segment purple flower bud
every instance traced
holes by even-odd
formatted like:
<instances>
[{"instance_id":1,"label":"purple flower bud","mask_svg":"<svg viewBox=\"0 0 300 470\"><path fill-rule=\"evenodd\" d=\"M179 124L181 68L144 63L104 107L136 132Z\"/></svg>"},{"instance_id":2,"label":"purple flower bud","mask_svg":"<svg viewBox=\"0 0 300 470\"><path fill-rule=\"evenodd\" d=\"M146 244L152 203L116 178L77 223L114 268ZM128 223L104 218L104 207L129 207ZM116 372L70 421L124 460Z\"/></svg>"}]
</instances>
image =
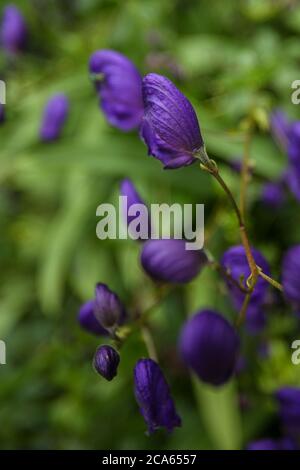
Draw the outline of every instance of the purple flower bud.
<instances>
[{"instance_id":1,"label":"purple flower bud","mask_svg":"<svg viewBox=\"0 0 300 470\"><path fill-rule=\"evenodd\" d=\"M27 29L25 21L23 16L19 9L14 5L7 5L4 10L2 22L1 29L0 41L8 53L14 54L25 48L27 36Z\"/></svg>"},{"instance_id":2,"label":"purple flower bud","mask_svg":"<svg viewBox=\"0 0 300 470\"><path fill-rule=\"evenodd\" d=\"M136 364L134 371L135 396L140 408L140 411L147 425L149 434L160 428L165 428L170 432L176 427L181 426L181 420L176 411L174 403L171 396L169 387L160 368L156 362L150 359L140 359Z\"/></svg>"},{"instance_id":3,"label":"purple flower bud","mask_svg":"<svg viewBox=\"0 0 300 470\"><path fill-rule=\"evenodd\" d=\"M198 376L203 381L218 386L223 384L228 381L234 372L239 352L239 338L235 330L227 320L220 314L211 310L204 310L198 312L185 323L181 333L179 346L182 357L187 366L191 368Z\"/></svg>"},{"instance_id":4,"label":"purple flower bud","mask_svg":"<svg viewBox=\"0 0 300 470\"><path fill-rule=\"evenodd\" d=\"M78 315L78 322L82 328L90 333L97 335L107 335L108 333L100 324L98 320L96 319L95 314L95 301L96 300L92 299L83 304L80 308Z\"/></svg>"},{"instance_id":5,"label":"purple flower bud","mask_svg":"<svg viewBox=\"0 0 300 470\"><path fill-rule=\"evenodd\" d=\"M286 298L292 305L296 310L300 308L300 244L292 247L287 251L285 255L283 260L282 273L282 281L284 293Z\"/></svg>"},{"instance_id":6,"label":"purple flower bud","mask_svg":"<svg viewBox=\"0 0 300 470\"><path fill-rule=\"evenodd\" d=\"M40 130L40 134L41 140L45 141L53 141L59 138L68 115L69 111L69 102L66 96L62 94L57 94L50 98L45 107L43 115L42 122Z\"/></svg>"},{"instance_id":7,"label":"purple flower bud","mask_svg":"<svg viewBox=\"0 0 300 470\"><path fill-rule=\"evenodd\" d=\"M136 190L131 180L129 179L125 179L121 182L120 191L122 197L127 197L127 204L123 208L124 216L127 226L136 219L137 216L140 221L141 219L141 223L145 228L145 237L141 237L141 239L145 239L150 238L151 234L151 223L147 208L144 202ZM135 204L139 204L145 206L145 216L143 212L140 216L139 210L136 215L129 215L130 208Z\"/></svg>"},{"instance_id":8,"label":"purple flower bud","mask_svg":"<svg viewBox=\"0 0 300 470\"><path fill-rule=\"evenodd\" d=\"M145 111L141 126L141 136L148 147L148 153L158 159L164 164L164 168L171 169L189 165L195 161L195 154L205 147L204 146L196 114L191 104L188 100L176 87L170 80L158 74L150 73L143 80L143 84L142 88Z\"/></svg>"},{"instance_id":9,"label":"purple flower bud","mask_svg":"<svg viewBox=\"0 0 300 470\"><path fill-rule=\"evenodd\" d=\"M100 50L93 53L90 58L89 65L89 70L93 77L98 94L100 99L101 107L109 123L123 131L128 131L133 129L139 127L143 115L142 86L142 79L140 73L132 62L126 57L120 53L112 50Z\"/></svg>"},{"instance_id":10,"label":"purple flower bud","mask_svg":"<svg viewBox=\"0 0 300 470\"><path fill-rule=\"evenodd\" d=\"M289 131L288 152L288 156L291 164L296 165L299 169L300 161L300 121L294 121L290 126Z\"/></svg>"},{"instance_id":11,"label":"purple flower bud","mask_svg":"<svg viewBox=\"0 0 300 470\"><path fill-rule=\"evenodd\" d=\"M270 126L272 135L274 139L283 150L287 152L289 141L289 135L290 125L287 116L282 110L278 109L272 112L270 118Z\"/></svg>"},{"instance_id":12,"label":"purple flower bud","mask_svg":"<svg viewBox=\"0 0 300 470\"><path fill-rule=\"evenodd\" d=\"M207 264L207 257L203 250L186 250L185 244L185 240L179 239L153 239L146 242L143 247L141 254L141 263L144 269L149 276L158 281L173 283L177 284L186 283L190 281L199 274L200 270Z\"/></svg>"},{"instance_id":13,"label":"purple flower bud","mask_svg":"<svg viewBox=\"0 0 300 470\"><path fill-rule=\"evenodd\" d=\"M238 282L241 282L244 287L246 287L246 281L250 274L250 270L244 248L241 244L238 246L233 246L225 252L221 260L222 267ZM265 325L265 317L262 309L263 305L266 300L268 291L268 283L263 278L259 277L253 292L248 306L247 315L247 323L251 331L258 330ZM236 310L240 310L244 301L245 293L242 291L226 277L226 281L233 304ZM258 266L261 267L265 274L270 275L270 270L267 262L258 250L251 248L254 259Z\"/></svg>"},{"instance_id":14,"label":"purple flower bud","mask_svg":"<svg viewBox=\"0 0 300 470\"><path fill-rule=\"evenodd\" d=\"M104 284L100 283L96 284L95 297L95 315L100 324L106 329L110 330L120 323L124 318L124 308L118 296L113 292Z\"/></svg>"},{"instance_id":15,"label":"purple flower bud","mask_svg":"<svg viewBox=\"0 0 300 470\"><path fill-rule=\"evenodd\" d=\"M4 122L5 120L5 110L4 105L0 104L0 124Z\"/></svg>"},{"instance_id":16,"label":"purple flower bud","mask_svg":"<svg viewBox=\"0 0 300 470\"><path fill-rule=\"evenodd\" d=\"M283 424L284 428L292 435L300 435L300 387L283 387L277 391L276 395L279 405L279 414Z\"/></svg>"},{"instance_id":17,"label":"purple flower bud","mask_svg":"<svg viewBox=\"0 0 300 470\"><path fill-rule=\"evenodd\" d=\"M283 205L284 199L284 193L283 189L282 184L281 182L269 182L271 183L267 183L263 186L262 195L262 200L265 205L273 209L276 209Z\"/></svg>"},{"instance_id":18,"label":"purple flower bud","mask_svg":"<svg viewBox=\"0 0 300 470\"><path fill-rule=\"evenodd\" d=\"M294 164L290 164L287 171L286 176L286 182L290 190L298 201L300 202L300 160L298 165Z\"/></svg>"},{"instance_id":19,"label":"purple flower bud","mask_svg":"<svg viewBox=\"0 0 300 470\"><path fill-rule=\"evenodd\" d=\"M266 438L255 441L254 441L248 444L247 449L248 450L256 451L263 450L261 451L268 450L296 450L297 448L295 442L291 439L287 437L283 437L285 438L277 439Z\"/></svg>"},{"instance_id":20,"label":"purple flower bud","mask_svg":"<svg viewBox=\"0 0 300 470\"><path fill-rule=\"evenodd\" d=\"M117 375L117 371L120 360L120 357L118 353L115 349L108 345L103 345L98 347L94 356L93 364L96 371L102 376L109 381L110 381Z\"/></svg>"}]
</instances>

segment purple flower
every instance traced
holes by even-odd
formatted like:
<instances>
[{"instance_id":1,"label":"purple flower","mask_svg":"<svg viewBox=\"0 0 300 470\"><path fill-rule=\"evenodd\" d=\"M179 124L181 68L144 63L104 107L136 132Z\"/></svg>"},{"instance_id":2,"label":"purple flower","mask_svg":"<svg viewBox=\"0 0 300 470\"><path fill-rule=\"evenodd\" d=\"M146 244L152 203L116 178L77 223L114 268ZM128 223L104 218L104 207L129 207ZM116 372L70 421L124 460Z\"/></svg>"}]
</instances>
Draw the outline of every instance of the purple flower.
<instances>
[{"instance_id":1,"label":"purple flower","mask_svg":"<svg viewBox=\"0 0 300 470\"><path fill-rule=\"evenodd\" d=\"M280 109L276 109L271 113L270 120L270 126L272 135L274 139L277 143L282 149L282 150L287 151L289 140L289 133L290 125L286 114Z\"/></svg>"},{"instance_id":2,"label":"purple flower","mask_svg":"<svg viewBox=\"0 0 300 470\"><path fill-rule=\"evenodd\" d=\"M199 126L196 114L191 104L188 100L175 86L169 79L154 73L149 73L143 80L143 84L142 88L145 111L141 126L140 135L148 147L148 153L158 159L164 164L164 168L169 169L177 168L188 165L196 161L196 155L204 149L204 145Z\"/></svg>"},{"instance_id":3,"label":"purple flower","mask_svg":"<svg viewBox=\"0 0 300 470\"><path fill-rule=\"evenodd\" d=\"M181 426L181 420L176 411L174 403L170 394L170 390L168 385L160 368L156 362L150 359L140 359L136 364L134 371L135 397L138 403L142 415L147 425L149 434L160 428L165 428L170 432L176 427Z\"/></svg>"},{"instance_id":4,"label":"purple flower","mask_svg":"<svg viewBox=\"0 0 300 470\"><path fill-rule=\"evenodd\" d=\"M138 217L139 223L143 226L136 232L140 231L141 234L140 239L145 239L150 238L151 234L151 224L149 215L147 207L137 191L136 190L131 180L129 179L125 179L121 182L120 191L122 197L127 197L127 203L123 207L123 213L127 227ZM133 205L138 204L143 206L145 212L141 212L137 207L137 215L129 215L130 208L135 211Z\"/></svg>"},{"instance_id":5,"label":"purple flower","mask_svg":"<svg viewBox=\"0 0 300 470\"><path fill-rule=\"evenodd\" d=\"M96 300L92 299L83 304L80 309L78 316L78 320L82 328L91 333L97 335L107 335L108 332L102 327L98 321L95 316L95 301Z\"/></svg>"},{"instance_id":6,"label":"purple flower","mask_svg":"<svg viewBox=\"0 0 300 470\"><path fill-rule=\"evenodd\" d=\"M0 124L4 122L5 120L5 111L4 104L3 106L0 102Z\"/></svg>"},{"instance_id":7,"label":"purple flower","mask_svg":"<svg viewBox=\"0 0 300 470\"><path fill-rule=\"evenodd\" d=\"M259 277L256 284L249 303L247 313L247 324L253 332L259 331L265 324L265 315L263 311L263 305L266 300L268 291L268 283L263 278ZM238 246L233 246L224 253L221 262L223 268L238 282L242 281L242 285L246 288L246 281L250 274L250 270L244 248L241 244ZM240 310L244 301L245 293L242 291L226 277L226 281L233 304L236 310ZM251 248L254 259L257 265L262 268L265 274L270 275L270 270L267 262L258 250Z\"/></svg>"},{"instance_id":8,"label":"purple flower","mask_svg":"<svg viewBox=\"0 0 300 470\"><path fill-rule=\"evenodd\" d=\"M0 41L8 53L14 54L18 52L24 48L26 43L27 35L27 29L25 21L23 16L19 9L14 5L9 5L4 8L1 30Z\"/></svg>"},{"instance_id":9,"label":"purple flower","mask_svg":"<svg viewBox=\"0 0 300 470\"><path fill-rule=\"evenodd\" d=\"M235 370L239 351L239 338L235 330L227 320L220 314L211 310L204 310L198 312L185 323L181 333L179 347L182 357L187 366L191 368L198 376L201 380L216 386L222 385L230 379Z\"/></svg>"},{"instance_id":10,"label":"purple flower","mask_svg":"<svg viewBox=\"0 0 300 470\"><path fill-rule=\"evenodd\" d=\"M89 69L95 82L96 89L100 99L101 107L109 123L123 131L127 131L139 127L143 113L142 88L142 79L140 73L132 62L126 57L120 53L112 50L100 50L93 53L90 58L89 65Z\"/></svg>"},{"instance_id":11,"label":"purple flower","mask_svg":"<svg viewBox=\"0 0 300 470\"><path fill-rule=\"evenodd\" d=\"M51 97L47 103L45 107L41 126L40 130L40 134L41 140L46 141L52 141L58 139L60 136L69 112L69 102L66 96L62 94L58 94Z\"/></svg>"},{"instance_id":12,"label":"purple flower","mask_svg":"<svg viewBox=\"0 0 300 470\"><path fill-rule=\"evenodd\" d=\"M173 283L186 283L190 281L199 274L200 270L207 264L207 257L203 250L186 250L185 244L185 240L181 239L153 239L146 242L142 248L141 257L141 263L144 269L149 276L158 281Z\"/></svg>"},{"instance_id":13,"label":"purple flower","mask_svg":"<svg viewBox=\"0 0 300 470\"><path fill-rule=\"evenodd\" d=\"M108 345L103 345L98 347L94 356L93 364L96 371L102 376L109 381L110 381L117 375L117 371L120 360L120 357L118 353L115 349Z\"/></svg>"},{"instance_id":14,"label":"purple flower","mask_svg":"<svg viewBox=\"0 0 300 470\"><path fill-rule=\"evenodd\" d=\"M284 199L284 193L281 181L279 182L271 182L267 183L263 186L262 195L262 200L265 205L273 209L276 209L283 205Z\"/></svg>"},{"instance_id":15,"label":"purple flower","mask_svg":"<svg viewBox=\"0 0 300 470\"><path fill-rule=\"evenodd\" d=\"M289 166L287 172L286 181L291 191L299 202L300 200L300 121L294 121L290 126L289 131L288 152L289 162Z\"/></svg>"},{"instance_id":16,"label":"purple flower","mask_svg":"<svg viewBox=\"0 0 300 470\"><path fill-rule=\"evenodd\" d=\"M294 441L287 437L283 437L285 438L277 439L266 438L255 441L254 441L248 444L247 449L248 450L256 451L263 450L295 450L297 449Z\"/></svg>"},{"instance_id":17,"label":"purple flower","mask_svg":"<svg viewBox=\"0 0 300 470\"><path fill-rule=\"evenodd\" d=\"M276 395L279 405L279 414L282 421L284 427L290 434L295 435L300 435L300 387L283 387L277 391Z\"/></svg>"},{"instance_id":18,"label":"purple flower","mask_svg":"<svg viewBox=\"0 0 300 470\"><path fill-rule=\"evenodd\" d=\"M98 283L96 286L95 295L95 315L100 324L107 330L113 329L117 325L121 323L124 318L125 313L124 308L118 296L108 288L108 286L102 283Z\"/></svg>"},{"instance_id":19,"label":"purple flower","mask_svg":"<svg viewBox=\"0 0 300 470\"><path fill-rule=\"evenodd\" d=\"M282 281L284 292L286 298L292 305L296 310L300 308L300 244L292 247L287 251L285 255L283 260L282 273Z\"/></svg>"},{"instance_id":20,"label":"purple flower","mask_svg":"<svg viewBox=\"0 0 300 470\"><path fill-rule=\"evenodd\" d=\"M287 171L286 174L286 182L290 190L298 201L300 202L300 160L298 166L296 164L292 165L289 166Z\"/></svg>"}]
</instances>

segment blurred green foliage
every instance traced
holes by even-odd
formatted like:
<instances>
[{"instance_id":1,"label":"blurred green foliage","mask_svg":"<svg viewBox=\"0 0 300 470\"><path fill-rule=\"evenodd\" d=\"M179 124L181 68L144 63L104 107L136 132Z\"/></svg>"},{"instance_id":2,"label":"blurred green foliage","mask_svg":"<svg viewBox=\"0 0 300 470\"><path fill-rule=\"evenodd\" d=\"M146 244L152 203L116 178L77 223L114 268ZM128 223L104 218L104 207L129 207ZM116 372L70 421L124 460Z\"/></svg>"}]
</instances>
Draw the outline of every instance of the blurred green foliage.
<instances>
[{"instance_id":1,"label":"blurred green foliage","mask_svg":"<svg viewBox=\"0 0 300 470\"><path fill-rule=\"evenodd\" d=\"M292 80L299 79L299 59L300 5L297 1L247 0L208 1L158 0L22 0L14 2L21 8L29 24L30 37L27 52L8 62L4 52L0 51L0 72L7 84L7 121L0 129L0 277L0 337L7 343L7 366L0 366L0 448L143 449L170 449L241 448L250 439L280 433L272 392L281 384L300 384L300 368L292 365L290 359L290 345L300 330L288 307L280 302L269 311L269 325L262 338L245 337L248 365L247 374L241 376L239 382L216 392L189 378L176 356L177 335L185 316L204 306L215 307L232 319L235 315L219 277L207 270L186 289L173 292L152 314L152 326L161 361L184 425L170 436L162 432L150 437L145 436L145 425L134 401L132 372L135 361L146 352L138 334L131 336L123 349L119 376L111 383L104 382L92 370L91 361L99 340L79 330L76 320L78 305L91 297L96 281L108 283L129 304L138 296L140 304L152 294L152 287L138 265L139 246L131 241L99 241L96 237L96 208L100 203L116 200L120 178L130 176L147 202L205 202L207 227L212 233L208 246L217 258L230 245L239 243L234 217L218 187L195 166L175 171L162 171L160 162L146 156L146 150L136 133L124 134L110 127L101 113L87 71L88 57L95 49L114 48L128 55L143 73L153 71L169 75L190 98L197 111L208 150L213 155L233 190L238 194L240 178L229 169L227 162L243 153L243 119L250 113L260 117L251 150L255 168L248 199L248 222L253 243L263 251L271 265L274 277L279 278L281 257L285 249L300 240L299 206L290 195L282 211L270 212L259 202L262 182L276 177L284 170L286 159L272 141L264 124L272 107L281 106L295 119L299 110L290 101ZM48 145L39 143L38 132L43 106L53 92L65 92L71 101L71 113L63 136L59 142ZM261 340L269 341L271 355L263 360L257 357L257 346ZM247 407L239 408L238 399L247 396ZM157 57L161 59L159 68L152 67ZM6 2L0 0L1 11Z\"/></svg>"}]
</instances>

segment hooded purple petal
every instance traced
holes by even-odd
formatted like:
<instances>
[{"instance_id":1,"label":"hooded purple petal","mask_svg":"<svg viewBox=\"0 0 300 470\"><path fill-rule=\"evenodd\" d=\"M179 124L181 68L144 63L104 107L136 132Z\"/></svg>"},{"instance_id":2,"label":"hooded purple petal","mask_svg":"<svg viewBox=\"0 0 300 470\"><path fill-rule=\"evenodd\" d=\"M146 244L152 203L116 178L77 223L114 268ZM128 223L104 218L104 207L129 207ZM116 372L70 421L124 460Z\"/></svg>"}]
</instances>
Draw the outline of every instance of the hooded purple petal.
<instances>
[{"instance_id":1,"label":"hooded purple petal","mask_svg":"<svg viewBox=\"0 0 300 470\"><path fill-rule=\"evenodd\" d=\"M88 301L81 306L78 315L78 320L82 328L91 333L97 335L107 335L108 333L99 323L95 316L95 302L93 298L92 300Z\"/></svg>"},{"instance_id":2,"label":"hooded purple petal","mask_svg":"<svg viewBox=\"0 0 300 470\"><path fill-rule=\"evenodd\" d=\"M165 168L171 169L189 165L195 161L195 153L199 151L204 145L199 126L198 120L195 112L191 104L188 100L176 87L169 79L157 74L151 73L144 78L142 88L145 111L141 127L141 136L148 147L148 153L159 159L163 163Z\"/></svg>"},{"instance_id":3,"label":"hooded purple petal","mask_svg":"<svg viewBox=\"0 0 300 470\"><path fill-rule=\"evenodd\" d=\"M117 371L120 360L120 357L118 353L115 349L108 345L101 345L96 351L93 362L94 367L97 372L107 380L110 381L117 375Z\"/></svg>"},{"instance_id":4,"label":"hooded purple petal","mask_svg":"<svg viewBox=\"0 0 300 470\"><path fill-rule=\"evenodd\" d=\"M187 366L191 368L198 376L202 380L213 385L218 386L227 382L235 371L236 364L239 352L239 338L235 330L227 320L223 316L216 312L209 310L204 310L197 313L186 322L181 332L179 348L183 359Z\"/></svg>"},{"instance_id":5,"label":"hooded purple petal","mask_svg":"<svg viewBox=\"0 0 300 470\"><path fill-rule=\"evenodd\" d=\"M199 274L200 270L207 264L207 257L203 250L187 250L185 246L185 240L179 239L153 239L146 242L142 248L141 257L141 263L146 273L154 279L158 281L173 283L186 283L190 281Z\"/></svg>"},{"instance_id":6,"label":"hooded purple petal","mask_svg":"<svg viewBox=\"0 0 300 470\"><path fill-rule=\"evenodd\" d=\"M274 139L282 149L282 150L287 151L289 142L289 137L290 125L286 114L282 110L278 109L272 112L270 118L270 125L272 134Z\"/></svg>"},{"instance_id":7,"label":"hooded purple petal","mask_svg":"<svg viewBox=\"0 0 300 470\"><path fill-rule=\"evenodd\" d=\"M102 283L98 283L96 286L95 295L95 315L100 324L106 329L110 329L121 323L124 319L125 312L122 304L118 296L108 288L108 286Z\"/></svg>"},{"instance_id":8,"label":"hooded purple petal","mask_svg":"<svg viewBox=\"0 0 300 470\"><path fill-rule=\"evenodd\" d=\"M127 202L126 206L127 207L123 206L123 215L127 226L138 217L139 217L139 221L142 218L142 223L145 228L145 235L148 235L144 238L150 238L151 234L151 223L147 207L145 203L136 190L131 180L129 179L124 179L121 183L120 189L120 193L122 197L127 197ZM136 215L129 215L129 211L131 207L136 204L142 205L145 209L145 216L141 217L140 218L139 213Z\"/></svg>"},{"instance_id":9,"label":"hooded purple petal","mask_svg":"<svg viewBox=\"0 0 300 470\"><path fill-rule=\"evenodd\" d=\"M165 428L170 432L176 427L181 426L181 420L176 411L174 403L171 396L169 387L160 368L156 362L150 359L140 359L136 364L134 371L135 396L140 408L140 411L143 416L148 428L148 432L152 433L160 428Z\"/></svg>"},{"instance_id":10,"label":"hooded purple petal","mask_svg":"<svg viewBox=\"0 0 300 470\"><path fill-rule=\"evenodd\" d=\"M14 5L7 5L4 10L1 27L0 38L0 42L6 51L12 54L18 52L24 48L26 43L27 35L27 29L25 21L23 16L19 9Z\"/></svg>"},{"instance_id":11,"label":"hooded purple petal","mask_svg":"<svg viewBox=\"0 0 300 470\"><path fill-rule=\"evenodd\" d=\"M300 387L283 387L277 391L276 396L277 400L279 404L279 413L282 423L284 427L291 435L300 436Z\"/></svg>"},{"instance_id":12,"label":"hooded purple petal","mask_svg":"<svg viewBox=\"0 0 300 470\"><path fill-rule=\"evenodd\" d=\"M46 141L52 141L58 139L60 136L62 131L69 112L69 102L66 96L62 94L57 94L50 98L45 107L40 130L40 134L41 140Z\"/></svg>"},{"instance_id":13,"label":"hooded purple petal","mask_svg":"<svg viewBox=\"0 0 300 470\"><path fill-rule=\"evenodd\" d=\"M292 305L296 309L300 309L300 244L294 246L289 249L285 255L283 260L282 273L282 281L284 292L286 298Z\"/></svg>"},{"instance_id":14,"label":"hooded purple petal","mask_svg":"<svg viewBox=\"0 0 300 470\"><path fill-rule=\"evenodd\" d=\"M139 127L143 113L142 88L142 79L140 73L132 62L126 57L120 53L112 50L100 50L93 53L89 62L89 68L90 72L94 77L95 85L100 99L101 107L109 123L123 131L127 131Z\"/></svg>"}]
</instances>

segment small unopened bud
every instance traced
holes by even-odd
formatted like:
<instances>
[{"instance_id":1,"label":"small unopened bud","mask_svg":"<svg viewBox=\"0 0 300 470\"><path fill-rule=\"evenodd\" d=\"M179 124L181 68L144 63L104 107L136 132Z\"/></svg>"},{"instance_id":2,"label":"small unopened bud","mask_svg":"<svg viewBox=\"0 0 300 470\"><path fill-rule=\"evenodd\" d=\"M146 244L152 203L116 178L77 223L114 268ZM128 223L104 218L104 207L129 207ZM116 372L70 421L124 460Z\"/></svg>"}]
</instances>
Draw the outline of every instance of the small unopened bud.
<instances>
[{"instance_id":1,"label":"small unopened bud","mask_svg":"<svg viewBox=\"0 0 300 470\"><path fill-rule=\"evenodd\" d=\"M120 360L120 357L118 353L115 349L108 345L104 345L99 347L96 351L94 358L93 364L95 369L101 376L110 381L117 375L117 371Z\"/></svg>"}]
</instances>

